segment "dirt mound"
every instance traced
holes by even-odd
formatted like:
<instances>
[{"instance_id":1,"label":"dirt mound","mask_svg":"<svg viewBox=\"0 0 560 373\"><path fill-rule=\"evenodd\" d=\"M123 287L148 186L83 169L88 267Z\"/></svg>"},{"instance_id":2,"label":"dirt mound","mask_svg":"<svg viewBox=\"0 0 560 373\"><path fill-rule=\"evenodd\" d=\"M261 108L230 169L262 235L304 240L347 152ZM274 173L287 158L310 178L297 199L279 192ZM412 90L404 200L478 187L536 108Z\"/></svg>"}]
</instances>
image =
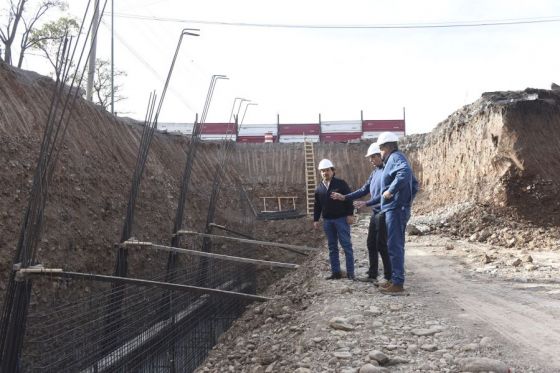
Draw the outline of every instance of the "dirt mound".
<instances>
[{"instance_id":1,"label":"dirt mound","mask_svg":"<svg viewBox=\"0 0 560 373\"><path fill-rule=\"evenodd\" d=\"M512 219L513 214L511 208L500 207L471 203L464 203L456 205L449 206L420 215L413 216L408 227L409 234L421 235L426 234L441 233L454 239L463 238L475 243L485 243L507 248L514 248L518 250L532 250L556 251L560 250L560 232L557 227L546 227L535 224L523 219Z\"/></svg>"},{"instance_id":2,"label":"dirt mound","mask_svg":"<svg viewBox=\"0 0 560 373\"><path fill-rule=\"evenodd\" d=\"M559 191L560 175L560 93L553 91L528 89L518 92L492 92L483 94L479 100L456 111L429 134L409 138L404 146L409 152L424 192L419 205L419 211L427 211L455 203L470 201L495 208L504 208L513 219L524 220L537 225L556 226L560 223L560 202L556 197Z\"/></svg>"}]
</instances>

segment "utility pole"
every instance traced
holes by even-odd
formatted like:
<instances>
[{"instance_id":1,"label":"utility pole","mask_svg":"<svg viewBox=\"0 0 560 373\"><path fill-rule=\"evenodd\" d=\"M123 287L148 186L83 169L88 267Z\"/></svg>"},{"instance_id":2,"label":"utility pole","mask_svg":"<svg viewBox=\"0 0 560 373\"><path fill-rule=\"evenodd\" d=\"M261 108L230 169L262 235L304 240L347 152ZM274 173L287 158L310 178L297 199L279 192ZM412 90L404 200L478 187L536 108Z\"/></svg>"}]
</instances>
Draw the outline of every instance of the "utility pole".
<instances>
[{"instance_id":1,"label":"utility pole","mask_svg":"<svg viewBox=\"0 0 560 373\"><path fill-rule=\"evenodd\" d=\"M88 76L86 90L86 98L88 101L92 101L92 96L95 70L96 52L97 34L99 19L99 0L95 0L94 11L92 23L91 34L91 48L89 57L88 70Z\"/></svg>"},{"instance_id":2,"label":"utility pole","mask_svg":"<svg viewBox=\"0 0 560 373\"><path fill-rule=\"evenodd\" d=\"M111 0L111 112L114 116L115 113L114 102L114 0Z\"/></svg>"},{"instance_id":3,"label":"utility pole","mask_svg":"<svg viewBox=\"0 0 560 373\"><path fill-rule=\"evenodd\" d=\"M403 114L404 130L404 134L406 137L406 110L404 106L403 109Z\"/></svg>"}]
</instances>

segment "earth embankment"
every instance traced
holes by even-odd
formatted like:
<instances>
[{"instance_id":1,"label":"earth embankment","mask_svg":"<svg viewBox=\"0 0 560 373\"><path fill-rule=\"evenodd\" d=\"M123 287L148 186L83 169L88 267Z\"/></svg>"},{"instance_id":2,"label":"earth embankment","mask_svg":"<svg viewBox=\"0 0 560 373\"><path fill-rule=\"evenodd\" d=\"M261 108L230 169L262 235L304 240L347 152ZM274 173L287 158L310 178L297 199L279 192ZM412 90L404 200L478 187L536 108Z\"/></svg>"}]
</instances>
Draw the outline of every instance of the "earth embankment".
<instances>
[{"instance_id":1,"label":"earth embankment","mask_svg":"<svg viewBox=\"0 0 560 373\"><path fill-rule=\"evenodd\" d=\"M142 132L142 124L129 119L114 117L101 108L79 99L73 106L66 136L50 188L45 213L44 227L38 255L40 263L48 267L62 267L68 270L111 274L115 260L114 244L119 240ZM0 271L0 290L4 290L29 194L54 87L53 80L34 73L12 68L0 63ZM262 209L260 196L297 196L297 206L302 212L305 207L304 157L302 144L235 144L224 165L224 177L214 222L245 232L243 215L251 212L240 209L240 184L245 187L256 211ZM156 132L150 150L137 201L133 233L137 239L163 243L169 242L178 201L181 177L190 143L188 137ZM183 227L201 231L206 221L213 180L225 146L218 143L202 143L197 152L188 192ZM354 186L359 185L368 175L370 166L362 157L367 144L316 145L316 156L333 158L341 176ZM294 227L305 233L308 225L297 222L293 224L263 224L258 230L265 239L314 244L315 238L304 233L294 235ZM145 253L130 257L131 274L149 275L165 269L165 256Z\"/></svg>"},{"instance_id":2,"label":"earth embankment","mask_svg":"<svg viewBox=\"0 0 560 373\"><path fill-rule=\"evenodd\" d=\"M560 202L556 197L559 191L560 175L560 95L554 91L528 89L520 92L492 92L483 94L479 100L456 111L430 133L408 139L407 147L424 191L421 207L425 211L459 203L470 202L509 212L512 217L538 225L555 226L560 222Z\"/></svg>"}]
</instances>

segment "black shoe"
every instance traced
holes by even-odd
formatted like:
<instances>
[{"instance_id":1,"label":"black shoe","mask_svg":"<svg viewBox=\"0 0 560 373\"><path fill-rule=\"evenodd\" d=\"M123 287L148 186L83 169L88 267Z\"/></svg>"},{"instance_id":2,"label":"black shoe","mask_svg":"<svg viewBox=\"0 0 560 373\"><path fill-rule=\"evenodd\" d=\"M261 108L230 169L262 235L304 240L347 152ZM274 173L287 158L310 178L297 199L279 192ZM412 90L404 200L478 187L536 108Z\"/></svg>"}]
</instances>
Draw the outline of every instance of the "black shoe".
<instances>
[{"instance_id":1,"label":"black shoe","mask_svg":"<svg viewBox=\"0 0 560 373\"><path fill-rule=\"evenodd\" d=\"M334 280L341 279L341 275L338 271L337 273L333 273L329 276L324 279L328 280Z\"/></svg>"},{"instance_id":2,"label":"black shoe","mask_svg":"<svg viewBox=\"0 0 560 373\"><path fill-rule=\"evenodd\" d=\"M347 278L352 281L356 281L356 279L354 275L352 274L348 275L347 274Z\"/></svg>"},{"instance_id":3,"label":"black shoe","mask_svg":"<svg viewBox=\"0 0 560 373\"><path fill-rule=\"evenodd\" d=\"M367 277L363 277L356 279L361 282L375 283L378 280L374 277L369 277L369 276Z\"/></svg>"}]
</instances>

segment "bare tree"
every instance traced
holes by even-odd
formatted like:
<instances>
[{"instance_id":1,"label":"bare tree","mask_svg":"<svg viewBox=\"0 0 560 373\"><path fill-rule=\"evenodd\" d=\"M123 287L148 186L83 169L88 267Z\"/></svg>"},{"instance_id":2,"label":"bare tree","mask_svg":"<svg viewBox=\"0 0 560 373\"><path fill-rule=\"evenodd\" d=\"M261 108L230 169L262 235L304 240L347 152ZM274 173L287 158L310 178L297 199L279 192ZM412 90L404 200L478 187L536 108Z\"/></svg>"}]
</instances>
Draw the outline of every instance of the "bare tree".
<instances>
[{"instance_id":1,"label":"bare tree","mask_svg":"<svg viewBox=\"0 0 560 373\"><path fill-rule=\"evenodd\" d=\"M9 5L7 11L7 18L2 26L0 26L0 40L4 45L4 61L12 65L12 48L17 35L20 24L23 24L24 30L21 37L20 50L20 55L18 61L18 67L21 67L26 50L32 46L33 42L30 36L37 23L45 14L48 10L55 7L64 10L68 4L63 0L41 0L31 15L26 14L27 5L32 3L32 0L9 0Z\"/></svg>"},{"instance_id":2,"label":"bare tree","mask_svg":"<svg viewBox=\"0 0 560 373\"><path fill-rule=\"evenodd\" d=\"M36 26L37 21L51 8L56 7L63 11L67 9L67 5L64 1L60 0L44 0L39 6L34 13L28 19L24 16L22 17L22 21L24 24L24 31L21 38L20 49L20 53L17 67L21 68L24 57L26 51L35 44L41 41L41 39L31 37ZM76 27L78 25L76 20Z\"/></svg>"},{"instance_id":3,"label":"bare tree","mask_svg":"<svg viewBox=\"0 0 560 373\"><path fill-rule=\"evenodd\" d=\"M111 68L110 61L102 59L97 59L96 62L95 74L93 88L93 101L101 106L106 110L108 110L111 103ZM127 98L121 95L120 94L122 84L114 84L114 102L118 102ZM127 75L123 70L114 70L114 80Z\"/></svg>"},{"instance_id":4,"label":"bare tree","mask_svg":"<svg viewBox=\"0 0 560 373\"><path fill-rule=\"evenodd\" d=\"M0 28L0 40L4 45L4 61L9 64L13 63L12 62L12 52L11 48L16 36L17 30L24 11L25 6L28 0L18 0L17 5L14 0L10 0L8 12L8 18L5 25Z\"/></svg>"}]
</instances>

